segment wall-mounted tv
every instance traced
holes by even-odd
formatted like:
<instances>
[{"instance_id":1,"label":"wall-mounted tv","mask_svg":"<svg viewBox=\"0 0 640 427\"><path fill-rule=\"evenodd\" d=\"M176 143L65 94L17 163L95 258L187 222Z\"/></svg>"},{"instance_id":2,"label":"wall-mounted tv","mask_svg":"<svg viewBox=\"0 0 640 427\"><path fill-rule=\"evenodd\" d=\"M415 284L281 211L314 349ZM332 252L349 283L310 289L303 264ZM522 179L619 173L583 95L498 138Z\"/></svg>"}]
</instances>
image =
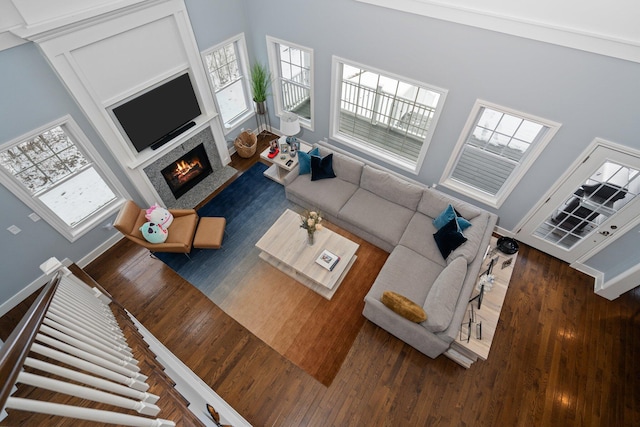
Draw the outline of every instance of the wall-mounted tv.
<instances>
[{"instance_id":1,"label":"wall-mounted tv","mask_svg":"<svg viewBox=\"0 0 640 427\"><path fill-rule=\"evenodd\" d=\"M155 149L174 138L191 127L195 126L194 119L200 115L201 111L188 73L185 73L150 90L112 109L113 114L135 148L139 152L149 147Z\"/></svg>"}]
</instances>

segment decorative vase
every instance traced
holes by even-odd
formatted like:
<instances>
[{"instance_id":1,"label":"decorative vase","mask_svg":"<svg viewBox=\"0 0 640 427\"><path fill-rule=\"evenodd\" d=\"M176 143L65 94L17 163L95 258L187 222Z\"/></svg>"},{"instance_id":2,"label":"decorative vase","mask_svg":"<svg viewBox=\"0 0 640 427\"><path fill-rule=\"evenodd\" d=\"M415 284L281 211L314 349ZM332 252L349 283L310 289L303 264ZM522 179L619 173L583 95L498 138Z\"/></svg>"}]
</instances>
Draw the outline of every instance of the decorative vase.
<instances>
[{"instance_id":1,"label":"decorative vase","mask_svg":"<svg viewBox=\"0 0 640 427\"><path fill-rule=\"evenodd\" d=\"M312 232L308 232L307 237L307 242L309 246L315 245L314 244L314 233Z\"/></svg>"},{"instance_id":2,"label":"decorative vase","mask_svg":"<svg viewBox=\"0 0 640 427\"><path fill-rule=\"evenodd\" d=\"M296 139L289 143L290 147L290 153L291 157L295 157L300 146L299 142Z\"/></svg>"},{"instance_id":3,"label":"decorative vase","mask_svg":"<svg viewBox=\"0 0 640 427\"><path fill-rule=\"evenodd\" d=\"M266 112L266 101L254 101L256 104L256 110L257 114L264 115Z\"/></svg>"}]
</instances>

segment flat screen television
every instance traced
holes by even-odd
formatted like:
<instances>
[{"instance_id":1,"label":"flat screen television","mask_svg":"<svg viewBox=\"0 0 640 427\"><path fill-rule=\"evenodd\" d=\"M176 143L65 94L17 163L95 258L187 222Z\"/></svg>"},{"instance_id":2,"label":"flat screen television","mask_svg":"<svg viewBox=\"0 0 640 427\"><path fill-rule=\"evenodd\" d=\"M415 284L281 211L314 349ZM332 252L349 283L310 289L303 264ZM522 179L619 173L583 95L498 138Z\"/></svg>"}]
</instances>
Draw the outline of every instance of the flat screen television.
<instances>
[{"instance_id":1,"label":"flat screen television","mask_svg":"<svg viewBox=\"0 0 640 427\"><path fill-rule=\"evenodd\" d=\"M200 115L201 111L188 73L185 73L112 109L113 114L135 148L139 152L149 147L155 149L174 138L191 127L195 126L194 119Z\"/></svg>"}]
</instances>

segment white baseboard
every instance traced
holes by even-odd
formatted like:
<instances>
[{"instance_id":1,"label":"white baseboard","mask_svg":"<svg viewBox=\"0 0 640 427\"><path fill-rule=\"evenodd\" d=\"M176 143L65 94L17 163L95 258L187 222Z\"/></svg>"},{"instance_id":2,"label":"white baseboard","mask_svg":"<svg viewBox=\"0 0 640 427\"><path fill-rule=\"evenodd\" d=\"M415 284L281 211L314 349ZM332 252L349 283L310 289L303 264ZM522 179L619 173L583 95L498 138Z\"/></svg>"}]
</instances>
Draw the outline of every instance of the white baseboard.
<instances>
[{"instance_id":1,"label":"white baseboard","mask_svg":"<svg viewBox=\"0 0 640 427\"><path fill-rule=\"evenodd\" d=\"M572 268L590 276L597 280L599 279L603 282L604 277L603 273L593 268L581 263L574 262L569 265Z\"/></svg>"},{"instance_id":2,"label":"white baseboard","mask_svg":"<svg viewBox=\"0 0 640 427\"><path fill-rule=\"evenodd\" d=\"M25 287L13 296L8 299L7 301L0 305L0 317L4 316L8 312L19 304L24 300L43 286L49 281L50 278L51 277L43 274ZM66 267L67 267L74 263L70 259L66 258L61 263Z\"/></svg>"},{"instance_id":3,"label":"white baseboard","mask_svg":"<svg viewBox=\"0 0 640 427\"><path fill-rule=\"evenodd\" d=\"M494 229L495 232L501 236L514 238L514 236L512 232L506 229L496 226Z\"/></svg>"},{"instance_id":4,"label":"white baseboard","mask_svg":"<svg viewBox=\"0 0 640 427\"><path fill-rule=\"evenodd\" d=\"M36 291L47 283L50 278L49 276L43 274L7 300L7 301L0 305L0 317L4 316L4 315ZM102 254L114 245L124 237L118 233L112 236L98 247L76 262L79 267L83 268L96 259ZM71 259L65 258L61 263L66 267L67 267L74 263Z\"/></svg>"},{"instance_id":5,"label":"white baseboard","mask_svg":"<svg viewBox=\"0 0 640 427\"><path fill-rule=\"evenodd\" d=\"M603 288L604 282L604 273L600 271L581 263L574 262L569 265L572 268L594 278L594 291L597 295L599 290Z\"/></svg>"},{"instance_id":6,"label":"white baseboard","mask_svg":"<svg viewBox=\"0 0 640 427\"><path fill-rule=\"evenodd\" d=\"M623 294L637 287L640 282L640 265L636 265L631 268L605 281L604 278L598 283L596 281L595 293L609 300L614 300Z\"/></svg>"},{"instance_id":7,"label":"white baseboard","mask_svg":"<svg viewBox=\"0 0 640 427\"><path fill-rule=\"evenodd\" d=\"M81 268L83 268L96 259L114 245L125 237L122 234L118 233L112 236L106 241L99 246L88 254L83 257L75 263Z\"/></svg>"}]
</instances>

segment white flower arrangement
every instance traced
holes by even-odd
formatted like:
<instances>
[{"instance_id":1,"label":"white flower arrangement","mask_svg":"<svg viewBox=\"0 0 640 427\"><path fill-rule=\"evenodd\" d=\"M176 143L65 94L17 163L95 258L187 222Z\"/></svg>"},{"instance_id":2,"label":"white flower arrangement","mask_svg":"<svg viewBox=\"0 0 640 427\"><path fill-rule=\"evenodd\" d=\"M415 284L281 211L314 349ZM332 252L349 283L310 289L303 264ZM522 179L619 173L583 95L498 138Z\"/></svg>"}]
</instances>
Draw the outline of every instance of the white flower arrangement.
<instances>
[{"instance_id":1,"label":"white flower arrangement","mask_svg":"<svg viewBox=\"0 0 640 427\"><path fill-rule=\"evenodd\" d=\"M301 223L300 227L306 229L308 234L313 235L317 231L321 230L323 226L321 223L323 219L320 213L316 211L310 211L306 210L300 215Z\"/></svg>"}]
</instances>

